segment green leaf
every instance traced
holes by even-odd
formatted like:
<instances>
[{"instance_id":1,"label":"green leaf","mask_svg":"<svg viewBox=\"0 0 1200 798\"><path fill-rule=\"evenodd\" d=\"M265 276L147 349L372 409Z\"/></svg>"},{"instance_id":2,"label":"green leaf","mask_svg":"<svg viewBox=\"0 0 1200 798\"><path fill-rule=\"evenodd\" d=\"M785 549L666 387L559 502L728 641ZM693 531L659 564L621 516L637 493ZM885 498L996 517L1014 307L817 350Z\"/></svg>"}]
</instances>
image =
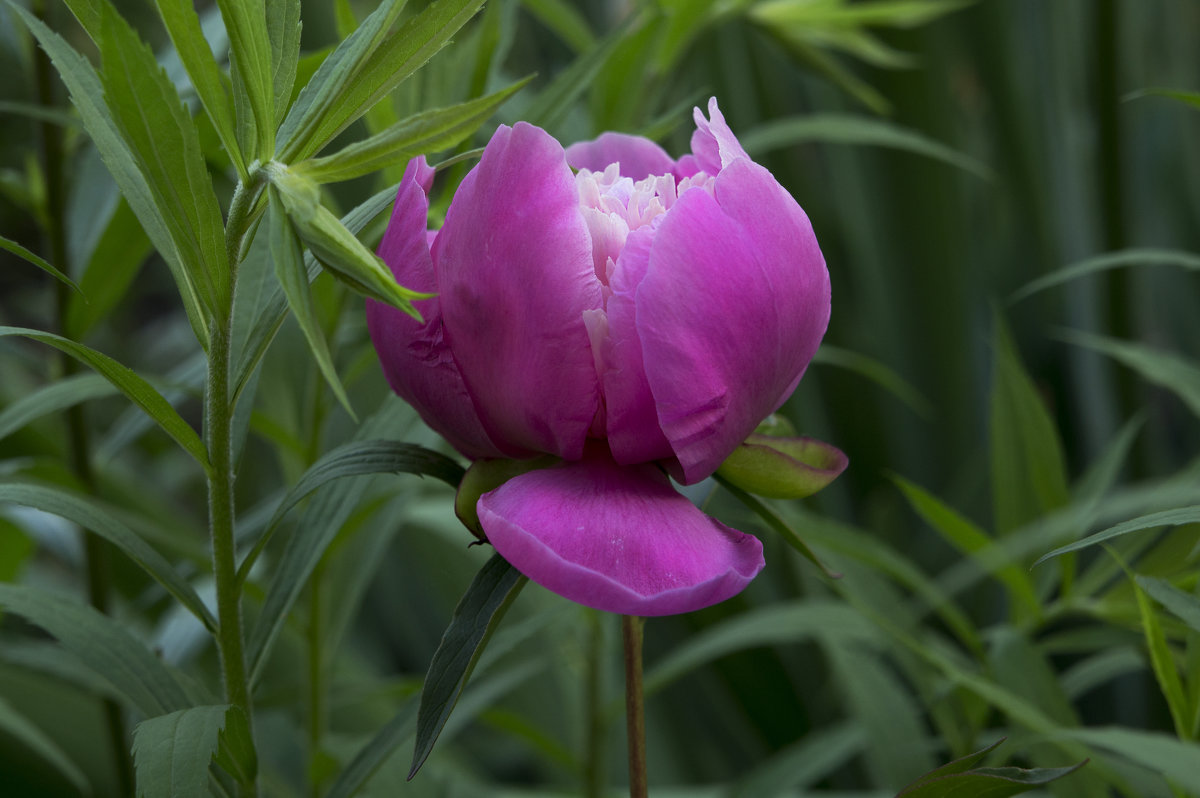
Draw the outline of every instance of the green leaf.
<instances>
[{"instance_id":1,"label":"green leaf","mask_svg":"<svg viewBox=\"0 0 1200 798\"><path fill-rule=\"evenodd\" d=\"M1200 504L1148 514L1113 526L1067 545L1055 549L1043 555L1035 562L1034 566L1054 557L1088 547L1133 532L1164 526L1200 522Z\"/></svg>"},{"instance_id":2,"label":"green leaf","mask_svg":"<svg viewBox=\"0 0 1200 798\"><path fill-rule=\"evenodd\" d=\"M901 490L912 509L948 542L964 554L970 556L993 545L994 541L987 533L938 499L923 488L895 474L892 479ZM991 562L984 566L1006 586L1013 600L1022 606L1031 618L1039 618L1041 614L1040 604L1032 581L1027 571L1016 562Z\"/></svg>"},{"instance_id":3,"label":"green leaf","mask_svg":"<svg viewBox=\"0 0 1200 798\"><path fill-rule=\"evenodd\" d=\"M447 108L429 110L415 115L363 141L349 145L331 156L303 161L293 166L293 171L318 183L336 182L355 178L405 161L420 154L440 151L455 146L475 132L495 111L501 104L531 81L531 75L498 92Z\"/></svg>"},{"instance_id":4,"label":"green leaf","mask_svg":"<svg viewBox=\"0 0 1200 798\"><path fill-rule=\"evenodd\" d=\"M23 617L56 637L64 647L79 657L89 668L108 682L127 703L143 714L151 717L165 714L186 707L189 703L185 690L157 656L117 622L93 609L61 594L28 586L0 584L0 607Z\"/></svg>"},{"instance_id":5,"label":"green leaf","mask_svg":"<svg viewBox=\"0 0 1200 798\"><path fill-rule=\"evenodd\" d=\"M418 704L414 701L408 701L359 751L351 762L343 768L325 798L352 798L365 783L402 742L412 735L415 729Z\"/></svg>"},{"instance_id":6,"label":"green leaf","mask_svg":"<svg viewBox=\"0 0 1200 798\"><path fill-rule=\"evenodd\" d=\"M585 16L577 8L562 0L522 0L521 4L536 18L578 53L590 49L595 43L595 38Z\"/></svg>"},{"instance_id":7,"label":"green leaf","mask_svg":"<svg viewBox=\"0 0 1200 798\"><path fill-rule=\"evenodd\" d=\"M236 341L234 396L239 396L250 378L287 315L287 303L281 287L273 281L272 287L259 303L248 309L238 308L239 314L244 313L251 321L251 328L244 338ZM378 192L355 208L341 220L344 227L353 234L357 233L394 202L397 187L393 185ZM310 283L321 270L312 252L305 254L305 265ZM239 303L242 293L239 289Z\"/></svg>"},{"instance_id":8,"label":"green leaf","mask_svg":"<svg viewBox=\"0 0 1200 798\"><path fill-rule=\"evenodd\" d=\"M24 717L2 697L0 697L0 733L17 741L33 754L52 767L55 772L63 776L77 791L80 795L91 796L93 791L86 775L68 756L53 739L48 736L36 725ZM7 753L12 753L10 748Z\"/></svg>"},{"instance_id":9,"label":"green leaf","mask_svg":"<svg viewBox=\"0 0 1200 798\"><path fill-rule=\"evenodd\" d=\"M1188 716L1188 704L1181 679L1156 609L1142 588L1139 580L1126 567L1126 572L1132 583L1136 599L1143 632L1149 653L1155 678L1165 699L1174 724L1176 735L1181 739L1191 739L1191 727Z\"/></svg>"},{"instance_id":10,"label":"green leaf","mask_svg":"<svg viewBox=\"0 0 1200 798\"><path fill-rule=\"evenodd\" d=\"M1200 92L1196 92L1156 87L1137 90L1125 95L1122 99L1126 101L1148 96L1157 96L1172 99L1200 109Z\"/></svg>"},{"instance_id":11,"label":"green leaf","mask_svg":"<svg viewBox=\"0 0 1200 798\"><path fill-rule=\"evenodd\" d=\"M112 214L87 258L86 264L79 281L81 293L70 296L65 327L68 337L81 340L127 296L129 287L152 250L151 242L128 203L123 199L116 202Z\"/></svg>"},{"instance_id":12,"label":"green leaf","mask_svg":"<svg viewBox=\"0 0 1200 798\"><path fill-rule=\"evenodd\" d=\"M423 687L417 723L417 737L409 779L415 775L427 758L447 721L489 639L527 579L503 559L499 554L494 554L478 573L455 609L451 621L431 662Z\"/></svg>"},{"instance_id":13,"label":"green leaf","mask_svg":"<svg viewBox=\"0 0 1200 798\"><path fill-rule=\"evenodd\" d=\"M1172 265L1191 270L1200 270L1200 255L1180 251L1159 249L1127 249L1091 257L1074 263L1029 282L1010 296L1009 305L1014 304L1032 295L1047 289L1088 275L1126 266Z\"/></svg>"},{"instance_id":14,"label":"green leaf","mask_svg":"<svg viewBox=\"0 0 1200 798\"><path fill-rule=\"evenodd\" d=\"M216 632L217 622L189 583L178 575L170 563L118 518L97 501L89 497L75 494L56 486L14 483L0 483L0 502L9 502L35 508L69 520L107 540L119 549L158 582L211 631Z\"/></svg>"},{"instance_id":15,"label":"green leaf","mask_svg":"<svg viewBox=\"0 0 1200 798\"><path fill-rule=\"evenodd\" d=\"M97 374L86 373L66 377L24 394L0 412L0 441L37 419L90 400L114 395L118 391L107 379Z\"/></svg>"},{"instance_id":16,"label":"green leaf","mask_svg":"<svg viewBox=\"0 0 1200 798\"><path fill-rule=\"evenodd\" d=\"M785 117L762 124L741 137L742 145L753 156L805 142L878 146L895 149L931 158L961 169L986 180L991 180L994 176L990 168L973 158L957 151L918 132L884 120L839 113L820 113L794 117Z\"/></svg>"},{"instance_id":17,"label":"green leaf","mask_svg":"<svg viewBox=\"0 0 1200 798\"><path fill-rule=\"evenodd\" d=\"M196 92L221 142L243 182L247 182L248 176L244 154L237 140L233 106L222 79L221 72L206 40L193 4L190 0L155 0L159 14Z\"/></svg>"},{"instance_id":18,"label":"green leaf","mask_svg":"<svg viewBox=\"0 0 1200 798\"><path fill-rule=\"evenodd\" d=\"M764 522L770 528L782 536L788 544L822 571L826 577L833 579L841 578L839 574L831 570L822 562L794 528L769 506L733 483L723 475L718 473L713 475L717 482Z\"/></svg>"},{"instance_id":19,"label":"green leaf","mask_svg":"<svg viewBox=\"0 0 1200 798\"><path fill-rule=\"evenodd\" d=\"M826 364L853 372L875 382L911 408L917 414L926 419L932 419L934 415L933 405L916 388L893 370L879 361L862 354L823 343L814 356L812 363Z\"/></svg>"},{"instance_id":20,"label":"green leaf","mask_svg":"<svg viewBox=\"0 0 1200 798\"><path fill-rule=\"evenodd\" d=\"M142 721L134 728L132 750L136 770L138 798L154 798L158 796L200 796L208 794L208 769L218 747L221 732L229 709L228 705L207 705L188 708Z\"/></svg>"},{"instance_id":21,"label":"green leaf","mask_svg":"<svg viewBox=\"0 0 1200 798\"><path fill-rule=\"evenodd\" d=\"M1061 337L1069 343L1103 353L1134 370L1147 380L1175 393L1199 419L1200 417L1200 368L1193 362L1177 355L1139 344L1117 340L1078 331L1069 330L1061 332Z\"/></svg>"},{"instance_id":22,"label":"green leaf","mask_svg":"<svg viewBox=\"0 0 1200 798\"><path fill-rule=\"evenodd\" d=\"M1145 593L1161 604L1181 620L1190 628L1196 632L1200 632L1200 598L1179 589L1166 580L1139 574L1135 578L1137 583Z\"/></svg>"},{"instance_id":23,"label":"green leaf","mask_svg":"<svg viewBox=\"0 0 1200 798\"><path fill-rule=\"evenodd\" d=\"M813 2L809 0L766 0L755 5L751 13L757 19L774 23L817 27L822 26L855 26L868 25L910 28L922 25L939 17L970 5L974 0L868 0L864 2Z\"/></svg>"},{"instance_id":24,"label":"green leaf","mask_svg":"<svg viewBox=\"0 0 1200 798\"><path fill-rule=\"evenodd\" d=\"M65 128L78 128L80 120L67 111L59 110L29 103L6 101L0 101L0 113L6 113L55 124Z\"/></svg>"},{"instance_id":25,"label":"green leaf","mask_svg":"<svg viewBox=\"0 0 1200 798\"><path fill-rule=\"evenodd\" d=\"M548 85L540 91L523 111L522 116L531 123L550 130L562 122L578 97L593 83L605 64L624 40L632 25L633 15L627 21L615 29L590 49L579 56Z\"/></svg>"},{"instance_id":26,"label":"green leaf","mask_svg":"<svg viewBox=\"0 0 1200 798\"><path fill-rule=\"evenodd\" d=\"M719 657L749 648L785 644L827 637L870 644L880 639L879 631L860 613L842 602L815 599L775 605L742 613L694 635L647 671L644 681L644 692L648 696L660 690L681 676Z\"/></svg>"},{"instance_id":27,"label":"green leaf","mask_svg":"<svg viewBox=\"0 0 1200 798\"><path fill-rule=\"evenodd\" d=\"M413 300L427 298L431 295L410 290L399 285L391 271L376 254L367 249L320 201L320 193L317 185L278 162L271 162L266 168L278 202L277 207L283 208L296 233L330 274L360 294L391 305L418 319L420 315L411 304Z\"/></svg>"},{"instance_id":28,"label":"green leaf","mask_svg":"<svg viewBox=\"0 0 1200 798\"><path fill-rule=\"evenodd\" d=\"M1010 335L1000 316L996 313L994 321L994 356L990 405L989 431L991 447L992 493L996 534L1001 536L1040 516L1069 503L1064 457L1056 428L1040 396L1022 365Z\"/></svg>"},{"instance_id":29,"label":"green leaf","mask_svg":"<svg viewBox=\"0 0 1200 798\"><path fill-rule=\"evenodd\" d=\"M276 128L282 122L289 108L299 60L301 27L301 0L266 0L266 19L272 54L272 77Z\"/></svg>"},{"instance_id":30,"label":"green leaf","mask_svg":"<svg viewBox=\"0 0 1200 798\"><path fill-rule=\"evenodd\" d=\"M153 243L169 266L180 292L189 321L202 346L208 347L208 320L165 218L147 180L105 101L105 94L99 79L91 65L58 35L25 9L8 0L9 6L31 31L53 62L69 91L72 104L80 113L83 123L112 175Z\"/></svg>"},{"instance_id":31,"label":"green leaf","mask_svg":"<svg viewBox=\"0 0 1200 798\"><path fill-rule=\"evenodd\" d=\"M361 440L350 442L325 454L312 465L282 499L261 533L252 553L244 559L239 569L243 579L259 553L288 512L303 499L330 481L354 476L389 473L395 474L404 473L432 476L456 488L465 473L460 465L447 456L414 444L382 440Z\"/></svg>"},{"instance_id":32,"label":"green leaf","mask_svg":"<svg viewBox=\"0 0 1200 798\"><path fill-rule=\"evenodd\" d=\"M1190 793L1200 792L1200 746L1193 742L1185 742L1163 733L1116 727L1080 729L1061 729L1051 734L1052 738L1078 741L1103 750L1155 772Z\"/></svg>"},{"instance_id":33,"label":"green leaf","mask_svg":"<svg viewBox=\"0 0 1200 798\"><path fill-rule=\"evenodd\" d=\"M801 787L809 787L831 774L863 750L865 739L861 728L857 723L839 722L823 725L818 733L807 735L798 742L783 749L738 781L730 793L731 798L760 798L764 796L778 796Z\"/></svg>"},{"instance_id":34,"label":"green leaf","mask_svg":"<svg viewBox=\"0 0 1200 798\"><path fill-rule=\"evenodd\" d=\"M315 306L311 295L300 242L292 232L276 190L272 187L270 191L270 203L268 229L271 255L276 276L292 311L323 376L339 401L351 417L355 417L354 411L336 370L323 332L317 319Z\"/></svg>"},{"instance_id":35,"label":"green leaf","mask_svg":"<svg viewBox=\"0 0 1200 798\"><path fill-rule=\"evenodd\" d=\"M268 159L274 151L275 117L273 106L274 98L274 65L264 3L259 0L216 0L230 40L231 74L238 117L239 141L248 161Z\"/></svg>"},{"instance_id":36,"label":"green leaf","mask_svg":"<svg viewBox=\"0 0 1200 798\"><path fill-rule=\"evenodd\" d=\"M896 798L958 798L965 795L974 798L1005 798L1045 786L1074 772L1086 764L1086 760L1075 765L1067 767L1026 769L1015 767L982 768L929 780L901 792Z\"/></svg>"},{"instance_id":37,"label":"green leaf","mask_svg":"<svg viewBox=\"0 0 1200 798\"><path fill-rule=\"evenodd\" d=\"M3 236L0 236L0 248L13 254L48 273L56 279L79 292L79 286L66 275L39 256L17 243Z\"/></svg>"},{"instance_id":38,"label":"green leaf","mask_svg":"<svg viewBox=\"0 0 1200 798\"><path fill-rule=\"evenodd\" d=\"M130 369L104 354L76 342L50 333L24 328L0 326L0 337L18 335L49 345L82 362L95 370L140 408L202 465L208 467L207 452L197 433L151 385Z\"/></svg>"}]
</instances>

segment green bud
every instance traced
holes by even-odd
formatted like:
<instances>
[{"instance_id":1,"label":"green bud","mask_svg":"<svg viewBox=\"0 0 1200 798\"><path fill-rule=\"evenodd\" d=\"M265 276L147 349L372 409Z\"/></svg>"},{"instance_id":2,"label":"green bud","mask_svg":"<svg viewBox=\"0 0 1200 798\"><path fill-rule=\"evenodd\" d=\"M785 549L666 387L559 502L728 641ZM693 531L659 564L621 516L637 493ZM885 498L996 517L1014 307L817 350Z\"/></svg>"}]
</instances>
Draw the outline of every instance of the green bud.
<instances>
[{"instance_id":1,"label":"green bud","mask_svg":"<svg viewBox=\"0 0 1200 798\"><path fill-rule=\"evenodd\" d=\"M815 439L803 437L772 437L755 432L718 467L717 474L748 493L770 498L787 499L803 498L819 491L835 479L847 466L848 460L844 453L831 445Z\"/></svg>"},{"instance_id":2,"label":"green bud","mask_svg":"<svg viewBox=\"0 0 1200 798\"><path fill-rule=\"evenodd\" d=\"M510 479L535 470L555 466L563 461L549 454L537 458L525 460L487 459L476 460L468 469L459 485L455 500L455 514L467 529L479 540L486 541L486 536L482 529L477 512L477 502L482 495L499 487Z\"/></svg>"}]
</instances>

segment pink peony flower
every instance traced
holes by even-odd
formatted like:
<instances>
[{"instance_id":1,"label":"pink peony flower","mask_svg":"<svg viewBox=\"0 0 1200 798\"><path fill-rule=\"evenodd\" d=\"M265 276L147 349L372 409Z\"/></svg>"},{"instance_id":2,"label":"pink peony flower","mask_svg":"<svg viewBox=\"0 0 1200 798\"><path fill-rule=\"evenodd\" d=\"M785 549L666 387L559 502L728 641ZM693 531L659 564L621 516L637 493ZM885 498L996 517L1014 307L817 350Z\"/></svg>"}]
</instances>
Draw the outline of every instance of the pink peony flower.
<instances>
[{"instance_id":1,"label":"pink peony flower","mask_svg":"<svg viewBox=\"0 0 1200 798\"><path fill-rule=\"evenodd\" d=\"M478 499L481 528L500 554L532 580L578 603L622 614L659 615L696 610L737 594L764 566L760 541L707 517L673 488L666 474L687 485L708 477L793 392L825 332L830 310L829 276L806 214L768 171L748 158L712 99L707 120L696 108L692 152L675 161L651 140L611 132L565 149L545 131L525 123L499 128L455 195L439 232L427 232L427 195L434 173L420 157L408 165L379 253L402 285L437 296L416 302L423 323L381 303L368 301L368 325L390 386L461 453L473 459L558 456L563 463L517 476Z\"/></svg>"}]
</instances>

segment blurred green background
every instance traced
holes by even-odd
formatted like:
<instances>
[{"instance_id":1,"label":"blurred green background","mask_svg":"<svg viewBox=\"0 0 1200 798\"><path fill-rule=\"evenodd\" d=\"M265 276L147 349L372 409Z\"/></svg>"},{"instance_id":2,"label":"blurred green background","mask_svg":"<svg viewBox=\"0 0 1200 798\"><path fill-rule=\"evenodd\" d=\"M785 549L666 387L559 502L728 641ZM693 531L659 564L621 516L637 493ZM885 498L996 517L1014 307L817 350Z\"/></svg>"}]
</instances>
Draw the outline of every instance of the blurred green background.
<instances>
[{"instance_id":1,"label":"blurred green background","mask_svg":"<svg viewBox=\"0 0 1200 798\"><path fill-rule=\"evenodd\" d=\"M931 767L1009 736L996 759L1036 767L1093 762L1047 790L1057 795L1200 795L1198 729L1171 709L1200 707L1195 522L1116 538L1120 560L1151 582L1131 582L1114 555L1095 547L1032 566L1054 547L1136 516L1200 503L1200 281L1200 4L1186 0L981 0L977 2L835 2L831 0L600 2L489 0L480 16L342 141L419 110L494 91L533 71L539 77L500 111L499 120L532 119L568 143L611 129L652 135L674 155L686 151L693 107L714 96L749 153L772 170L810 215L833 279L834 309L824 348L784 411L801 430L843 448L851 468L815 499L773 505L841 579L829 579L717 489L707 507L731 524L764 535L768 568L743 595L710 610L647 624L651 782L656 795L890 795ZM357 749L414 695L457 599L485 558L451 515L450 490L405 476L355 481L354 507L294 614L257 697L266 795L322 795ZM587 783L619 793L624 774L616 623L530 586L512 609L425 771L406 784L410 744L401 744L363 795L584 795ZM202 364L168 277L77 124L65 123L64 206L68 273L92 279L104 297L61 315L51 279L0 251L0 323L68 331L165 385L187 418L198 422ZM97 493L136 520L148 538L204 585L203 484L169 444L111 395L85 404ZM237 488L244 517L261 515L319 454L349 439L357 428L325 388L298 331L289 321L268 353L256 382ZM0 717L26 717L57 743L100 795L117 795L94 683L45 637L7 617L0 632ZM0 6L0 155L0 234L48 257L40 233L52 204L32 106L66 102L54 76L38 77L31 38ZM319 314L356 411L393 436L437 447L436 439L389 396L367 339L360 300L324 276L315 283ZM205 680L217 674L212 646L138 570L112 556L115 611L169 661ZM0 508L0 578L79 588L80 547L72 532L47 517ZM0 476L68 482L66 430L51 415L0 437ZM73 783L8 722L0 723L0 780L13 795L77 795ZM54 357L7 339L0 346L0 410L61 372ZM304 2L303 48L314 64L373 4ZM394 170L333 187L325 202L343 213L399 177ZM168 43L148 3L118 3L171 67ZM47 19L84 52L88 42L64 8L48 3ZM1020 297L1020 288L1076 263L1090 273ZM200 118L210 168L228 171L210 127ZM438 182L442 210L466 164ZM1174 669L1184 704L1169 707L1167 669ZM313 699L311 657L318 657L320 701ZM264 588L252 578L250 615ZM374 246L382 218L362 234ZM233 186L216 178L223 203Z\"/></svg>"}]
</instances>

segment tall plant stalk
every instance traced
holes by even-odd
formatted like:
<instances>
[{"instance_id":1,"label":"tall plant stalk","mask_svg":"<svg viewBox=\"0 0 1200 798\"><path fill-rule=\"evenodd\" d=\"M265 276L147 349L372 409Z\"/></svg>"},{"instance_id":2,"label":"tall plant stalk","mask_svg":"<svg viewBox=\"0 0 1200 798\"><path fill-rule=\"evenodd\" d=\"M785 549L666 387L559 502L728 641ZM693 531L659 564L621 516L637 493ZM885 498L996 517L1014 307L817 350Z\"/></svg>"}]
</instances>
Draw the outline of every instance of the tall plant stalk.
<instances>
[{"instance_id":1,"label":"tall plant stalk","mask_svg":"<svg viewBox=\"0 0 1200 798\"><path fill-rule=\"evenodd\" d=\"M642 654L644 622L643 618L632 616L622 616L622 631L624 655L626 690L626 710L630 798L648 798L643 679L643 658Z\"/></svg>"}]
</instances>

